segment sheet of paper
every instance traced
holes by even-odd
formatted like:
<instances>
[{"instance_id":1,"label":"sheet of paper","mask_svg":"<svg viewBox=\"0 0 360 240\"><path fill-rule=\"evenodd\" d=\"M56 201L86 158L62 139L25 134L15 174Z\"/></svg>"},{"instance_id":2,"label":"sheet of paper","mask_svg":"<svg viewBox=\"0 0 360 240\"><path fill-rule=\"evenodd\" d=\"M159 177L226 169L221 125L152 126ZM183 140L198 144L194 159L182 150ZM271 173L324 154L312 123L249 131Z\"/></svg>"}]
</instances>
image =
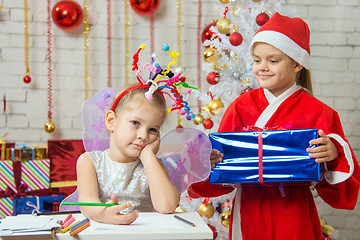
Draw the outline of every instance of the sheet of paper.
<instances>
[{"instance_id":1,"label":"sheet of paper","mask_svg":"<svg viewBox=\"0 0 360 240\"><path fill-rule=\"evenodd\" d=\"M106 230L125 230L130 231L133 229L137 231L146 230L151 230L158 229L167 230L165 229L173 230L177 229L178 230L184 229L183 225L177 220L172 215L160 214L139 213L139 215L135 222L129 225L116 225L99 223L92 220L90 224L89 230L101 229Z\"/></svg>"},{"instance_id":2,"label":"sheet of paper","mask_svg":"<svg viewBox=\"0 0 360 240\"><path fill-rule=\"evenodd\" d=\"M2 220L1 219L0 229L5 230L14 230L33 229L42 229L52 220L52 216L41 216L23 215L19 215L17 216L9 216Z\"/></svg>"}]
</instances>

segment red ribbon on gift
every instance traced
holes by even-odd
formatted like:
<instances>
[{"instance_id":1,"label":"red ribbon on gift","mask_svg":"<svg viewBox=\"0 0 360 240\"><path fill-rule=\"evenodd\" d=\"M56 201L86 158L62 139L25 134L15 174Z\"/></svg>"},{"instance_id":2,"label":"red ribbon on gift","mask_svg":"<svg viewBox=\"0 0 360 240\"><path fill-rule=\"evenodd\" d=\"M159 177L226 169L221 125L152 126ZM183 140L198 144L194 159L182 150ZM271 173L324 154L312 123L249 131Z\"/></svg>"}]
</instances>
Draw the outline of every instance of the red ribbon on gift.
<instances>
[{"instance_id":1,"label":"red ribbon on gift","mask_svg":"<svg viewBox=\"0 0 360 240\"><path fill-rule=\"evenodd\" d=\"M15 181L16 191L15 191L9 187L4 191L0 191L0 198L10 197L13 199L30 195L33 196L46 196L50 195L50 189L43 189L39 190L27 191L28 187L27 185L22 183L21 180L21 162L15 162L14 160L13 165L14 179Z\"/></svg>"},{"instance_id":2,"label":"red ribbon on gift","mask_svg":"<svg viewBox=\"0 0 360 240\"><path fill-rule=\"evenodd\" d=\"M265 184L263 181L263 142L262 133L263 131L278 130L285 130L284 128L277 126L269 128L270 127L266 127L263 129L256 126L246 126L248 127L243 127L243 130L246 131L257 131L258 133L258 159L259 157L258 163L258 167L259 183L266 186L270 187L270 185Z\"/></svg>"}]
</instances>

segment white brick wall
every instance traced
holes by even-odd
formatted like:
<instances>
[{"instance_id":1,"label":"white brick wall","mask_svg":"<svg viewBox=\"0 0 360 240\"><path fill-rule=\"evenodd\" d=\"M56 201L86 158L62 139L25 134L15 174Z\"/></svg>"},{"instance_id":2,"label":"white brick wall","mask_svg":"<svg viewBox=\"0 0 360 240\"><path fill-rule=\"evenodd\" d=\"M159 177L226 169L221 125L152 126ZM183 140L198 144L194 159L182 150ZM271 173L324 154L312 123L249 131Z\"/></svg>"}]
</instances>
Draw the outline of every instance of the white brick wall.
<instances>
[{"instance_id":1,"label":"white brick wall","mask_svg":"<svg viewBox=\"0 0 360 240\"><path fill-rule=\"evenodd\" d=\"M53 120L57 125L56 133L48 134L42 128L47 119L47 40L46 31L47 11L46 0L29 0L29 28L30 64L32 83L28 85L23 83L22 79L25 73L24 54L24 45L23 0L0 0L0 5L4 6L0 11L0 99L6 94L7 108L4 114L1 107L0 124L0 135L9 132L6 140L21 143L46 143L48 139L61 138L81 138L82 124L80 113L81 105L84 99L84 41L81 27L71 32L63 31L52 24L53 40L53 82L54 111ZM309 24L311 31L311 48L312 52L311 63L313 77L314 93L318 98L338 111L343 124L345 133L357 156L360 157L360 33L360 0L288 0L282 11L297 9L297 16L302 17ZM107 79L107 42L106 38L107 10L106 1L97 1L89 0L90 31L89 40L89 51L90 97L106 85ZM194 82L197 76L196 69L197 0L183 0L181 18L182 26L182 45L181 60L188 79ZM112 65L113 87L121 87L124 83L124 49L124 1L112 0ZM160 55L162 43L167 42L173 50L177 50L177 9L175 0L162 0L155 17L155 51ZM328 223L339 230L339 239L359 239L360 231L360 210L358 205L355 211L335 210L325 205L320 207L320 213L327 218ZM148 17L135 14L130 7L130 58L142 42L147 45L141 58L150 52L150 22ZM213 4L221 4L219 0L207 0L203 2L203 14L202 23L203 27L223 14L213 11ZM172 115L162 132L166 132L177 126L177 118ZM204 91L208 86L203 75ZM76 0L82 6L84 2ZM193 126L185 122L184 126ZM58 1L51 1L53 5Z\"/></svg>"}]
</instances>

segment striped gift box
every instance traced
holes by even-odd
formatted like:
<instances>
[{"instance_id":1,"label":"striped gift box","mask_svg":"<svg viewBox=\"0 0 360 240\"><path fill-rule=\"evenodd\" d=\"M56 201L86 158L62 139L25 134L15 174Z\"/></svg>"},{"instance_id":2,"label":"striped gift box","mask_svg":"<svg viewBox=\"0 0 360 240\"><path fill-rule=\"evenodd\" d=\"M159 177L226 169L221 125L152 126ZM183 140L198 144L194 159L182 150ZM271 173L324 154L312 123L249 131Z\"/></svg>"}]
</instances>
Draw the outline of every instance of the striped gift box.
<instances>
[{"instance_id":1,"label":"striped gift box","mask_svg":"<svg viewBox=\"0 0 360 240\"><path fill-rule=\"evenodd\" d=\"M2 219L6 217L6 216L10 216L13 215L13 200L11 198L7 197L5 198L0 198L0 219Z\"/></svg>"},{"instance_id":2,"label":"striped gift box","mask_svg":"<svg viewBox=\"0 0 360 240\"><path fill-rule=\"evenodd\" d=\"M0 161L0 191L4 191L9 187L15 192L16 192L16 188L15 183L13 168L13 161L3 160L4 161Z\"/></svg>"},{"instance_id":3,"label":"striped gift box","mask_svg":"<svg viewBox=\"0 0 360 240\"><path fill-rule=\"evenodd\" d=\"M44 159L42 160L34 160L22 162L22 166L21 179L22 183L26 184L28 187L26 191L29 191L45 189L49 189L50 185L50 160L48 159Z\"/></svg>"}]
</instances>

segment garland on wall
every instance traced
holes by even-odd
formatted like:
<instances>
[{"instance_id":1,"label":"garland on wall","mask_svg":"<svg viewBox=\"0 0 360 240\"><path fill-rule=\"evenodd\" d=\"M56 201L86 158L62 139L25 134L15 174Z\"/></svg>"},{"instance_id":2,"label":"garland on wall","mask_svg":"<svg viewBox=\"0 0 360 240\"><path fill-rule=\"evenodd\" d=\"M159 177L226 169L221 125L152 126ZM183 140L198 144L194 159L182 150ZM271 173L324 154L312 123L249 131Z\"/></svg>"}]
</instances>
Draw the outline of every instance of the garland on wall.
<instances>
[{"instance_id":1,"label":"garland on wall","mask_svg":"<svg viewBox=\"0 0 360 240\"><path fill-rule=\"evenodd\" d=\"M24 0L24 49L25 55L25 75L23 78L24 83L29 84L31 81L30 73L29 60L29 43L28 24L28 0Z\"/></svg>"}]
</instances>

